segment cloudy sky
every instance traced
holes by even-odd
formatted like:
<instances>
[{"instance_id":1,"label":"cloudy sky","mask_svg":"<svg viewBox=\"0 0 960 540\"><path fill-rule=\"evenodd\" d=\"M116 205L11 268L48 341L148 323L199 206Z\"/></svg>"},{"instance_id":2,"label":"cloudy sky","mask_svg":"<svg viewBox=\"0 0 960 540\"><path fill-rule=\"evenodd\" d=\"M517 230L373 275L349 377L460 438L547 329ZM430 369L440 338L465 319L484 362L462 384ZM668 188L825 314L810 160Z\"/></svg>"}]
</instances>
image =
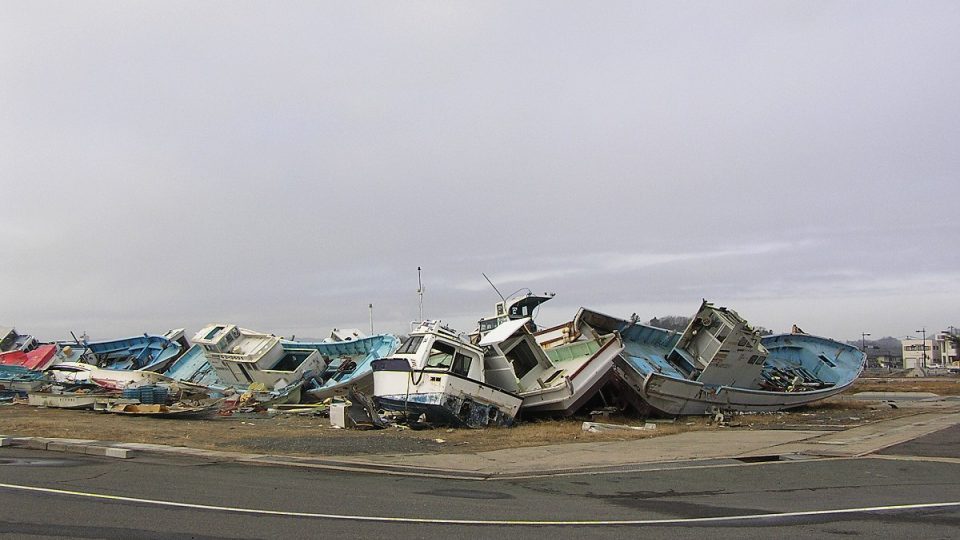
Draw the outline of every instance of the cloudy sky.
<instances>
[{"instance_id":1,"label":"cloudy sky","mask_svg":"<svg viewBox=\"0 0 960 540\"><path fill-rule=\"evenodd\" d=\"M561 322L583 305L618 316L692 315L702 297L736 309L753 323L783 331L795 322L809 332L852 340L862 332L898 336L960 324L960 4L953 2L762 2L24 2L0 1L0 323L55 340L74 330L100 339L186 326L189 335L213 320L286 335L323 336L333 327L369 327L367 305L373 302L376 330L403 332L418 315L417 266L424 268L424 313L469 331L498 298L480 274L485 271L505 295L524 287L558 294L540 310L540 323Z\"/></svg>"}]
</instances>

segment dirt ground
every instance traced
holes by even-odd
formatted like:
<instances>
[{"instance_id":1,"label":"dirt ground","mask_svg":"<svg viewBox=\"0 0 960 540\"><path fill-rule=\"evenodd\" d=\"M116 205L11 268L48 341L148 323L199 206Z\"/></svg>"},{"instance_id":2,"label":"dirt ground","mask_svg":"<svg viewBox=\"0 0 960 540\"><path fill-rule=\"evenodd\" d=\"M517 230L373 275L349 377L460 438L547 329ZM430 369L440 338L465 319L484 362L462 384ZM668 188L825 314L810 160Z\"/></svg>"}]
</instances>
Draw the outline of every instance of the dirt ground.
<instances>
[{"instance_id":1,"label":"dirt ground","mask_svg":"<svg viewBox=\"0 0 960 540\"><path fill-rule=\"evenodd\" d=\"M852 388L846 392L847 394L859 392L931 392L943 396L960 395L960 377L937 377L935 378L862 378L855 382Z\"/></svg>"},{"instance_id":2,"label":"dirt ground","mask_svg":"<svg viewBox=\"0 0 960 540\"><path fill-rule=\"evenodd\" d=\"M810 406L785 412L734 415L719 424L707 417L658 418L614 417L603 422L641 426L649 422L657 425L653 430L588 433L581 429L582 422L591 418L527 421L510 428L492 428L477 430L440 428L421 430L394 427L369 431L334 429L326 417L291 413L240 417L217 417L199 420L129 417L97 412L42 408L19 405L0 405L0 435L57 437L161 444L247 452L314 456L415 453L462 453L517 447L576 442L624 440L658 436L694 430L749 429L840 429L910 414L909 410L893 408L880 402L861 401L839 396ZM885 381L867 380L859 382L846 395L861 391L931 391L944 395L960 394L960 384L955 380L898 379Z\"/></svg>"}]
</instances>

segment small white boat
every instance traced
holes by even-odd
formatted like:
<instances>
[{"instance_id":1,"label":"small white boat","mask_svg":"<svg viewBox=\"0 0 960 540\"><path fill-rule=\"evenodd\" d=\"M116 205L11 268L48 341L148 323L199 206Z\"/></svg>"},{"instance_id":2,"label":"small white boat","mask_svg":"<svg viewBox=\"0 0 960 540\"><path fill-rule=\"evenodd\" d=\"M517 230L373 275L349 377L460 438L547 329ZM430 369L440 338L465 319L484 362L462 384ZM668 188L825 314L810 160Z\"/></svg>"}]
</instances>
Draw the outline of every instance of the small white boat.
<instances>
[{"instance_id":1,"label":"small white boat","mask_svg":"<svg viewBox=\"0 0 960 540\"><path fill-rule=\"evenodd\" d=\"M465 341L454 331L442 325L441 321L428 321L420 324L390 357L373 361L374 401L379 408L391 411L404 412L409 417L417 418L423 416L431 423L477 427L511 424L519 411L522 400L521 396L485 382L484 354L482 349Z\"/></svg>"},{"instance_id":2,"label":"small white boat","mask_svg":"<svg viewBox=\"0 0 960 540\"><path fill-rule=\"evenodd\" d=\"M61 393L32 392L28 394L28 404L32 406L40 406L52 408L81 409L93 410L98 403L106 397L93 394Z\"/></svg>"},{"instance_id":3,"label":"small white boat","mask_svg":"<svg viewBox=\"0 0 960 540\"><path fill-rule=\"evenodd\" d=\"M115 390L121 390L125 388L133 388L145 385L168 384L176 383L171 378L152 371L136 370L110 369L100 368L94 365L77 362L63 362L49 367L45 372L46 378L53 382L64 384L95 384L104 388Z\"/></svg>"}]
</instances>

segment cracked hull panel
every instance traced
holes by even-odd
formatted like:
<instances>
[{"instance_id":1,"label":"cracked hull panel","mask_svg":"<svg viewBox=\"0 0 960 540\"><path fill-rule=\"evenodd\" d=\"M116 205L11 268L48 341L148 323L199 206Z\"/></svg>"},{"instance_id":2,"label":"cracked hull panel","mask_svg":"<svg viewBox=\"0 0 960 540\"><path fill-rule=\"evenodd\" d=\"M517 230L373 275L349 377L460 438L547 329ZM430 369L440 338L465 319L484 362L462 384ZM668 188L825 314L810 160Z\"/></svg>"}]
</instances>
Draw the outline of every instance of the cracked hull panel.
<instances>
[{"instance_id":1,"label":"cracked hull panel","mask_svg":"<svg viewBox=\"0 0 960 540\"><path fill-rule=\"evenodd\" d=\"M494 405L487 403L480 403L464 396L454 396L437 392L421 394L377 396L375 400L378 407L391 411L402 412L416 416L425 415L428 423L475 428L491 426L508 426L513 423L514 418Z\"/></svg>"}]
</instances>

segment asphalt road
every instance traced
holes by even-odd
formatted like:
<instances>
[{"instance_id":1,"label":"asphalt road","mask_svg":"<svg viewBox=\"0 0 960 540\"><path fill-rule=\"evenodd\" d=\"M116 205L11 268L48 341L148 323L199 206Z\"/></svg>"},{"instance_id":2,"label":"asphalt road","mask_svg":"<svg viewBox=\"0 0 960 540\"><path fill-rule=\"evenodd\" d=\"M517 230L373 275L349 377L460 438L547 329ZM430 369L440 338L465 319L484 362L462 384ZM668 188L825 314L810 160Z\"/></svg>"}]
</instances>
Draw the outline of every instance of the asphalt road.
<instances>
[{"instance_id":1,"label":"asphalt road","mask_svg":"<svg viewBox=\"0 0 960 540\"><path fill-rule=\"evenodd\" d=\"M899 455L933 457L960 458L960 425L952 427L935 432L904 443L881 450L878 454L889 455Z\"/></svg>"},{"instance_id":2,"label":"asphalt road","mask_svg":"<svg viewBox=\"0 0 960 540\"><path fill-rule=\"evenodd\" d=\"M892 458L774 462L622 474L578 475L519 480L450 480L318 470L138 458L127 460L4 448L0 452L0 538L212 539L229 538L437 538L441 537L524 538L741 538L748 535L789 538L875 537L954 538L960 527L960 505L832 513L840 509L960 502L960 461ZM666 520L671 523L533 525L528 521ZM690 520L812 511L822 514L735 518L731 520L695 521ZM489 520L488 524L456 524L449 520ZM391 519L435 519L427 524Z\"/></svg>"}]
</instances>

